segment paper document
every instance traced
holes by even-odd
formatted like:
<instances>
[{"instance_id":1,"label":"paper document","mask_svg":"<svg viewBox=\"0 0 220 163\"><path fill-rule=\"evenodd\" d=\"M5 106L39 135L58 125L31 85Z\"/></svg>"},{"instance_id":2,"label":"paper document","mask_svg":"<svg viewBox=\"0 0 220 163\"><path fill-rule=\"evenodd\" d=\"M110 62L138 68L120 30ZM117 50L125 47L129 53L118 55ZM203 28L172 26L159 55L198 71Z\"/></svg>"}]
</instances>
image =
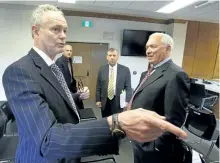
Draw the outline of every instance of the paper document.
<instances>
[{"instance_id":1,"label":"paper document","mask_svg":"<svg viewBox=\"0 0 220 163\"><path fill-rule=\"evenodd\" d=\"M82 64L82 56L73 56L73 63L77 63Z\"/></svg>"},{"instance_id":2,"label":"paper document","mask_svg":"<svg viewBox=\"0 0 220 163\"><path fill-rule=\"evenodd\" d=\"M193 158L192 159L192 163L202 163L202 161L201 161L199 153L194 150L192 150L192 154Z\"/></svg>"},{"instance_id":3,"label":"paper document","mask_svg":"<svg viewBox=\"0 0 220 163\"><path fill-rule=\"evenodd\" d=\"M126 91L123 90L121 94L120 95L120 107L122 108L126 107Z\"/></svg>"}]
</instances>

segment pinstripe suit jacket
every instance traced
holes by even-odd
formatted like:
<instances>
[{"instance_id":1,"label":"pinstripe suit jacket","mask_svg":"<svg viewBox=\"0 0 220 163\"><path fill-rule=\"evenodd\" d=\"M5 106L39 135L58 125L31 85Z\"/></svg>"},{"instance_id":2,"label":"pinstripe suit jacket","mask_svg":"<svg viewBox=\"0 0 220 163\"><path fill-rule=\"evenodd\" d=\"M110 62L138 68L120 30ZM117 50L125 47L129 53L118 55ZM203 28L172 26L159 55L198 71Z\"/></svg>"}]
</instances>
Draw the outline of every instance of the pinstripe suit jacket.
<instances>
[{"instance_id":1,"label":"pinstripe suit jacket","mask_svg":"<svg viewBox=\"0 0 220 163\"><path fill-rule=\"evenodd\" d=\"M16 153L16 163L52 163L67 160L72 160L71 162L76 163L80 157L98 154L118 154L118 149L117 142L111 135L106 119L103 119L86 123L78 123L78 119L64 91L56 78L50 69L50 68L34 49L31 49L28 54L8 67L5 71L3 77L3 84L6 96L17 123L19 135L19 142Z\"/></svg>"}]
</instances>

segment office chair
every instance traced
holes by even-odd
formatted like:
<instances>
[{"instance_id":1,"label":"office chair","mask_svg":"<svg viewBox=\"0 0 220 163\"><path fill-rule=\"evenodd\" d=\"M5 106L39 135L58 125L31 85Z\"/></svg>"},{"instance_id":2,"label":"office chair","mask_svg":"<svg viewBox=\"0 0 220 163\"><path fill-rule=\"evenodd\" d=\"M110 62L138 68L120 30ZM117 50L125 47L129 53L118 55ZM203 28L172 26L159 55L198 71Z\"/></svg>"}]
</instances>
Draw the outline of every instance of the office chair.
<instances>
[{"instance_id":1,"label":"office chair","mask_svg":"<svg viewBox=\"0 0 220 163\"><path fill-rule=\"evenodd\" d=\"M10 110L8 103L5 101L0 101L0 163L2 162L7 163L13 163L15 159L15 154L18 142L18 138L17 129L15 122L14 116Z\"/></svg>"},{"instance_id":2,"label":"office chair","mask_svg":"<svg viewBox=\"0 0 220 163\"><path fill-rule=\"evenodd\" d=\"M214 132L215 134L216 124L216 119L213 113L214 112L212 112L208 110L200 110L189 104L188 107L188 112L186 120L184 125L186 129L192 133L193 134L201 138L209 141L213 140L217 140L217 138L213 137Z\"/></svg>"},{"instance_id":3,"label":"office chair","mask_svg":"<svg viewBox=\"0 0 220 163\"><path fill-rule=\"evenodd\" d=\"M197 144L201 143L202 138L203 139L207 140L212 142L210 147L207 153L204 157L200 159L205 163L205 162L209 157L214 146L216 139L217 141L216 128L216 120L215 116L211 110L207 109L196 108L194 105L190 104L188 104L188 111L186 119L184 125L187 130L191 133L199 137L200 139L200 141L198 142L189 142L192 143L197 143ZM213 161L212 163L214 163Z\"/></svg>"},{"instance_id":4,"label":"office chair","mask_svg":"<svg viewBox=\"0 0 220 163\"><path fill-rule=\"evenodd\" d=\"M216 103L218 96L207 93L205 89L205 85L201 84L191 83L190 90L190 94L189 103L193 105L198 109L202 110L203 109L211 109L212 106Z\"/></svg>"}]
</instances>

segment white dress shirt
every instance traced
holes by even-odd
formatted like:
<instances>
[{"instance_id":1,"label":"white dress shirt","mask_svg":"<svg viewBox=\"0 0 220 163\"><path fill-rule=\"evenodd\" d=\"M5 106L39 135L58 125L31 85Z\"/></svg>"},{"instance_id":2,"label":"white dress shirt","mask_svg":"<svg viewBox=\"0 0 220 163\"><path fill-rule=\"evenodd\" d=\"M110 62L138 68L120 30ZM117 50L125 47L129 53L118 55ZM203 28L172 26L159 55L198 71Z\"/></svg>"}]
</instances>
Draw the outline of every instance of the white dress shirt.
<instances>
[{"instance_id":1,"label":"white dress shirt","mask_svg":"<svg viewBox=\"0 0 220 163\"><path fill-rule=\"evenodd\" d=\"M49 67L56 62L53 61L55 60L53 60L46 54L42 51L36 47L33 47L33 48L41 57L46 63Z\"/></svg>"},{"instance_id":2,"label":"white dress shirt","mask_svg":"<svg viewBox=\"0 0 220 163\"><path fill-rule=\"evenodd\" d=\"M113 68L114 74L114 84L113 82L114 88L113 86L114 92L114 96L116 93L116 85L117 71L117 62L116 65L112 67L109 65L109 78L110 80L110 76L112 68Z\"/></svg>"}]
</instances>

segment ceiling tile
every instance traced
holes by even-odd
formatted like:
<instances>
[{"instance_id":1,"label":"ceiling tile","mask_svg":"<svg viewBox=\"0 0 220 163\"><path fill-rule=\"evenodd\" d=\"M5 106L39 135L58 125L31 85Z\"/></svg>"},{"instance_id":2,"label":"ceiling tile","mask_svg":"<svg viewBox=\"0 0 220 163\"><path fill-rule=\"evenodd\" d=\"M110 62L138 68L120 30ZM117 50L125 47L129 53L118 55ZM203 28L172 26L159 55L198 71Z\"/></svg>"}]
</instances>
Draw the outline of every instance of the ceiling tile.
<instances>
[{"instance_id":1,"label":"ceiling tile","mask_svg":"<svg viewBox=\"0 0 220 163\"><path fill-rule=\"evenodd\" d=\"M111 7L120 8L126 8L134 2L132 1L114 1L111 6Z\"/></svg>"},{"instance_id":2,"label":"ceiling tile","mask_svg":"<svg viewBox=\"0 0 220 163\"><path fill-rule=\"evenodd\" d=\"M86 1L82 0L76 0L76 2L74 3L78 4L89 5L93 5L93 4L95 0Z\"/></svg>"},{"instance_id":3,"label":"ceiling tile","mask_svg":"<svg viewBox=\"0 0 220 163\"><path fill-rule=\"evenodd\" d=\"M218 9L219 9L219 2L216 2L200 8L197 8L193 7L197 4L198 4L198 2L187 7L177 11L172 14L177 15L199 15L203 13ZM201 1L199 2L200 4L201 2Z\"/></svg>"},{"instance_id":4,"label":"ceiling tile","mask_svg":"<svg viewBox=\"0 0 220 163\"><path fill-rule=\"evenodd\" d=\"M98 1L96 0L93 4L93 5L102 6L110 7L113 3L115 1Z\"/></svg>"},{"instance_id":5,"label":"ceiling tile","mask_svg":"<svg viewBox=\"0 0 220 163\"><path fill-rule=\"evenodd\" d=\"M134 1L131 3L132 4L128 6L128 9L141 10L146 10L150 8L150 4L153 3L153 0L149 1Z\"/></svg>"},{"instance_id":6,"label":"ceiling tile","mask_svg":"<svg viewBox=\"0 0 220 163\"><path fill-rule=\"evenodd\" d=\"M148 8L149 8L149 11L157 11L159 9L172 2L174 0L170 1L172 0L168 1L156 1L152 2Z\"/></svg>"}]
</instances>

